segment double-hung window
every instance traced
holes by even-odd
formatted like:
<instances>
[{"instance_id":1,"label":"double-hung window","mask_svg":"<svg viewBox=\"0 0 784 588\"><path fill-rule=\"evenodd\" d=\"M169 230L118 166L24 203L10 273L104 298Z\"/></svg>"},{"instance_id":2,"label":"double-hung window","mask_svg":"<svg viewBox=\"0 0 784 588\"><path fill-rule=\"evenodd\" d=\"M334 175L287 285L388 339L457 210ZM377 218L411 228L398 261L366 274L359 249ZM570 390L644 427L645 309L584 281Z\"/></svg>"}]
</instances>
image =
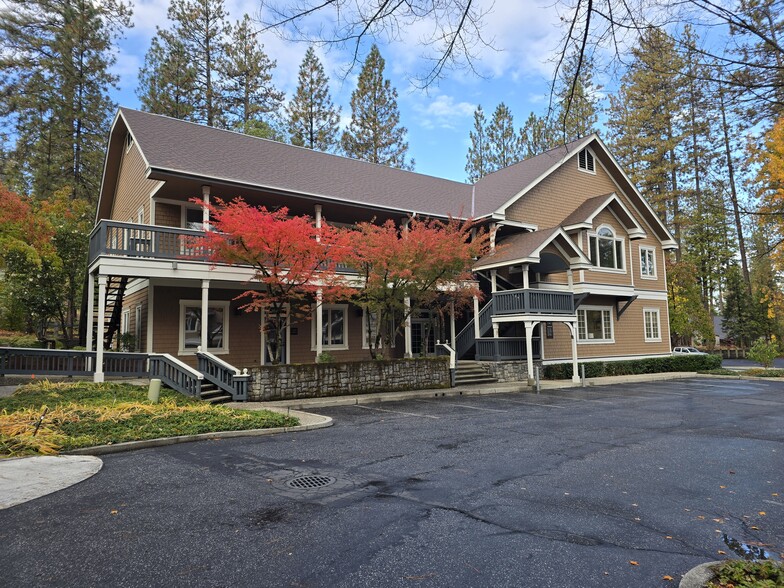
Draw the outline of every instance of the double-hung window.
<instances>
[{"instance_id":1,"label":"double-hung window","mask_svg":"<svg viewBox=\"0 0 784 588\"><path fill-rule=\"evenodd\" d=\"M180 301L180 354L194 353L201 344L201 333L203 320L201 302L196 300ZM206 320L207 326L207 351L215 353L228 353L228 320L229 302L209 302Z\"/></svg>"},{"instance_id":2,"label":"double-hung window","mask_svg":"<svg viewBox=\"0 0 784 588\"><path fill-rule=\"evenodd\" d=\"M661 341L660 324L660 313L659 309L644 309L644 318L645 340L647 342L657 342Z\"/></svg>"},{"instance_id":3,"label":"double-hung window","mask_svg":"<svg viewBox=\"0 0 784 588\"><path fill-rule=\"evenodd\" d=\"M624 270L624 240L616 236L613 230L607 226L603 226L594 234L589 236L590 257L593 265L600 268Z\"/></svg>"},{"instance_id":4,"label":"double-hung window","mask_svg":"<svg viewBox=\"0 0 784 588\"><path fill-rule=\"evenodd\" d=\"M347 326L348 312L348 305L322 305L321 309L322 313L322 320L321 343L323 349L342 350L348 349L348 330ZM316 350L316 322L314 319L312 333L312 349Z\"/></svg>"},{"instance_id":5,"label":"double-hung window","mask_svg":"<svg viewBox=\"0 0 784 588\"><path fill-rule=\"evenodd\" d=\"M593 307L579 308L577 312L578 324L578 342L585 343L589 342L596 343L609 343L613 342L613 329L611 311L609 308Z\"/></svg>"},{"instance_id":6,"label":"double-hung window","mask_svg":"<svg viewBox=\"0 0 784 588\"><path fill-rule=\"evenodd\" d=\"M378 333L378 326L379 318L378 313L374 313L363 310L363 317L362 333L363 340L363 349L368 349L372 347ZM387 334L389 338L389 346L393 347L395 346L394 335L394 325L392 320L390 320L388 333ZM382 340L384 337L384 333L382 333ZM382 343L386 345L386 341Z\"/></svg>"},{"instance_id":7,"label":"double-hung window","mask_svg":"<svg viewBox=\"0 0 784 588\"><path fill-rule=\"evenodd\" d=\"M640 247L640 269L641 277L646 278L656 278L657 274L656 269L656 264L655 249L650 247Z\"/></svg>"}]
</instances>

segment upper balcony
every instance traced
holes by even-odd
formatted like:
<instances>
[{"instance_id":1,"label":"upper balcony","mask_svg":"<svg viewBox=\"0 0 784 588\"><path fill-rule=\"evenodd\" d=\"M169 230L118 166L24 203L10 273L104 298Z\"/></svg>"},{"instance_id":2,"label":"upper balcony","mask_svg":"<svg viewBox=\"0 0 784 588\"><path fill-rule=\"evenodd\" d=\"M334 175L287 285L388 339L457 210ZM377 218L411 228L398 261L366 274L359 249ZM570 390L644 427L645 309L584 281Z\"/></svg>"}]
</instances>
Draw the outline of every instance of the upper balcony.
<instances>
[{"instance_id":1,"label":"upper balcony","mask_svg":"<svg viewBox=\"0 0 784 588\"><path fill-rule=\"evenodd\" d=\"M197 230L151 225L139 224L109 220L100 220L92 232L90 238L88 264L92 264L100 256L122 257L142 259L207 262L209 253L198 243L198 238L205 233ZM357 272L340 263L337 270L342 273L351 274Z\"/></svg>"},{"instance_id":2,"label":"upper balcony","mask_svg":"<svg viewBox=\"0 0 784 588\"><path fill-rule=\"evenodd\" d=\"M556 315L574 315L576 311L574 296L572 292L531 289L517 289L494 292L492 296L494 316L507 315L537 314Z\"/></svg>"}]
</instances>

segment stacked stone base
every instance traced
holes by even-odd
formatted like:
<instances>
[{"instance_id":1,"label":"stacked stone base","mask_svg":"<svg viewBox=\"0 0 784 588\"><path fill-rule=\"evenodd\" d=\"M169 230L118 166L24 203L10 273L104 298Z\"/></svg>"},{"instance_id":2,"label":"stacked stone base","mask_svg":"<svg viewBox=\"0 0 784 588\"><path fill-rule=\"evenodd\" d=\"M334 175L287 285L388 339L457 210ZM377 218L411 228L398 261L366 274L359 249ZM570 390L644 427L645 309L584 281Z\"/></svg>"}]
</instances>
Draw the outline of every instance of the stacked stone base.
<instances>
[{"instance_id":1,"label":"stacked stone base","mask_svg":"<svg viewBox=\"0 0 784 588\"><path fill-rule=\"evenodd\" d=\"M497 362L481 361L479 362L488 373L502 383L519 382L528 382L527 360L521 360L519 361L501 361ZM543 377L541 370L541 361L535 361L534 365L540 367L540 377Z\"/></svg>"},{"instance_id":2,"label":"stacked stone base","mask_svg":"<svg viewBox=\"0 0 784 588\"><path fill-rule=\"evenodd\" d=\"M391 360L313 364L298 364L256 367L251 370L252 378L249 393L249 401L266 401L339 396L450 387L451 376L447 357L406 360Z\"/></svg>"}]
</instances>

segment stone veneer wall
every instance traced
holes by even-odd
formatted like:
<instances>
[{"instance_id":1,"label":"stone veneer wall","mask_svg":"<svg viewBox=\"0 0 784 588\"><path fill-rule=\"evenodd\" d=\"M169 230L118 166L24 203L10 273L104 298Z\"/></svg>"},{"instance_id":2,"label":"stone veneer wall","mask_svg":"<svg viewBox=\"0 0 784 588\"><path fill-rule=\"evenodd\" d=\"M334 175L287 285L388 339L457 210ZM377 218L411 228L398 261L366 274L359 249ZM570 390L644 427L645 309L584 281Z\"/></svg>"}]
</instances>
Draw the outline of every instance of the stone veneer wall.
<instances>
[{"instance_id":1,"label":"stone veneer wall","mask_svg":"<svg viewBox=\"0 0 784 588\"><path fill-rule=\"evenodd\" d=\"M517 361L503 361L495 362L483 361L477 362L492 376L502 383L507 382L528 382L527 363L526 359ZM535 361L534 365L540 367L540 376L542 378L541 361Z\"/></svg>"},{"instance_id":2,"label":"stone veneer wall","mask_svg":"<svg viewBox=\"0 0 784 588\"><path fill-rule=\"evenodd\" d=\"M300 398L329 397L346 395L435 388L446 388L450 386L450 371L447 357L312 364L299 364L260 366L253 368L248 400L254 401L281 400Z\"/></svg>"}]
</instances>

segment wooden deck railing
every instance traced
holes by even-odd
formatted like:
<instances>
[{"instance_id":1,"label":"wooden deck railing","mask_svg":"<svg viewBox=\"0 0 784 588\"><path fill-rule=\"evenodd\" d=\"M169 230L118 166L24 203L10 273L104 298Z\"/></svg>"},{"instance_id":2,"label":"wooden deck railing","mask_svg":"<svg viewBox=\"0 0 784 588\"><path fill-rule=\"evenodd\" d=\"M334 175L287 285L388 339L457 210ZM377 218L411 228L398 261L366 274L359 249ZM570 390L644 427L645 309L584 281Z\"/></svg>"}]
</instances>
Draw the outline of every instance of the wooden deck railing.
<instances>
[{"instance_id":1,"label":"wooden deck railing","mask_svg":"<svg viewBox=\"0 0 784 588\"><path fill-rule=\"evenodd\" d=\"M525 337L500 337L498 338L481 338L476 341L476 359L490 361L518 360L527 358ZM539 358L541 347L539 337L533 338L533 358Z\"/></svg>"},{"instance_id":2,"label":"wooden deck railing","mask_svg":"<svg viewBox=\"0 0 784 588\"><path fill-rule=\"evenodd\" d=\"M494 309L495 315L524 314L547 314L570 315L575 313L574 298L572 292L563 292L533 289L518 289L514 290L498 291L493 294Z\"/></svg>"},{"instance_id":3,"label":"wooden deck railing","mask_svg":"<svg viewBox=\"0 0 784 588\"><path fill-rule=\"evenodd\" d=\"M85 376L94 374L96 353L82 350L60 350L2 347L0 351L0 375L32 375ZM149 376L148 355L143 353L110 352L106 351L104 355L104 374L110 376L143 377Z\"/></svg>"}]
</instances>

